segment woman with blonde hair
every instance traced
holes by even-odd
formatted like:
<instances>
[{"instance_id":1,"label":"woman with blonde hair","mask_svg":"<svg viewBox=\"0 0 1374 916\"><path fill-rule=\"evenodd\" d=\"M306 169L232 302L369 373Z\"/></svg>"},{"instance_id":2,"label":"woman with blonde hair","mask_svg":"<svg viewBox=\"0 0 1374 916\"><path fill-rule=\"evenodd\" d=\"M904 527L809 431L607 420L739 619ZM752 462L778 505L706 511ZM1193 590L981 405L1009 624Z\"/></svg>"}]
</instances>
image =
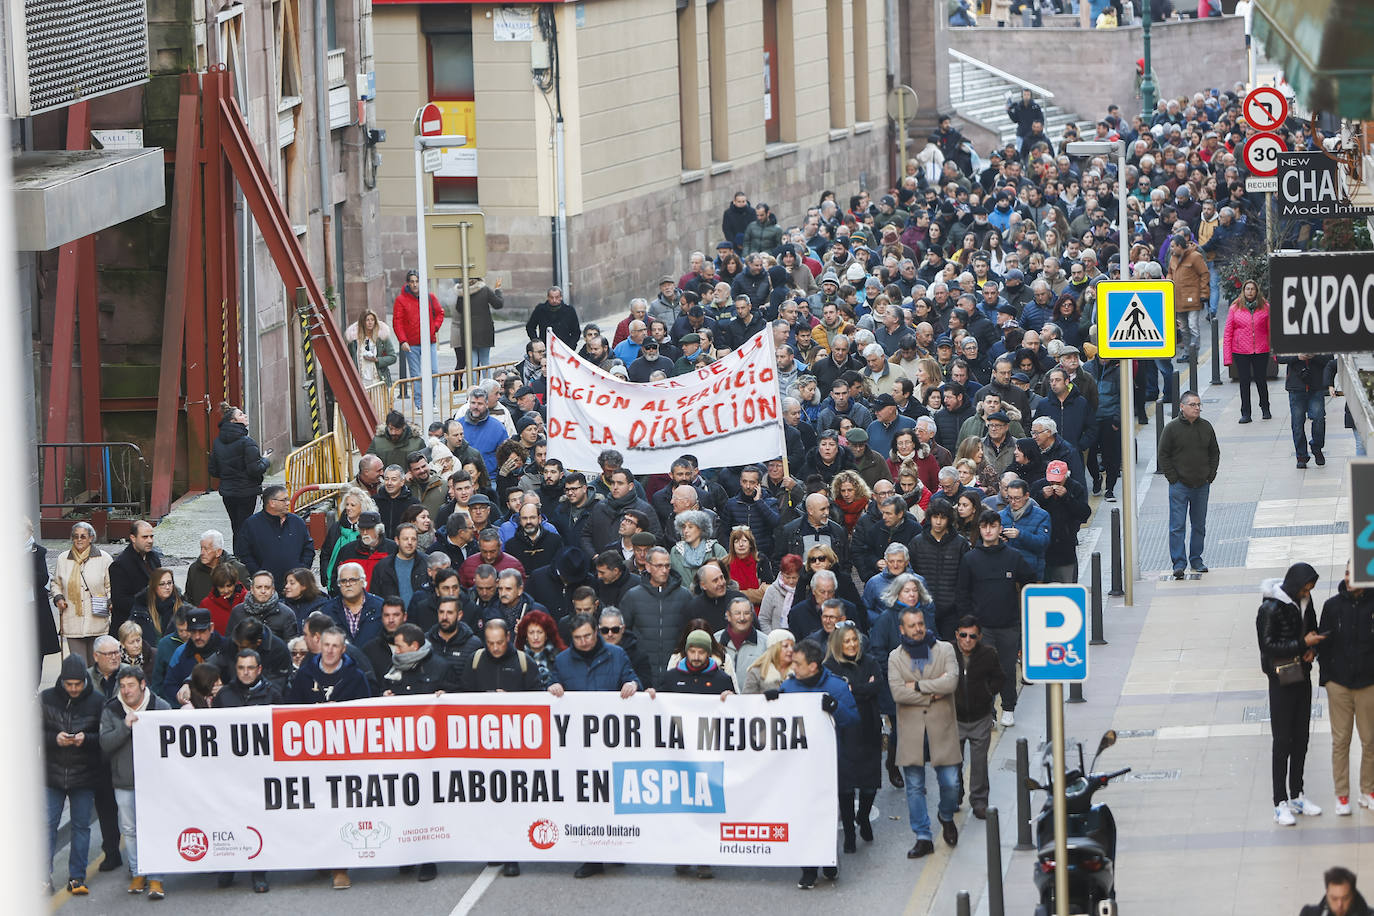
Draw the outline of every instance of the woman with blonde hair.
<instances>
[{"instance_id":1,"label":"woman with blonde hair","mask_svg":"<svg viewBox=\"0 0 1374 916\"><path fill-rule=\"evenodd\" d=\"M932 357L919 359L916 365L917 401L924 404L929 391L940 387L944 381L943 373L937 360Z\"/></svg>"},{"instance_id":2,"label":"woman with blonde hair","mask_svg":"<svg viewBox=\"0 0 1374 916\"><path fill-rule=\"evenodd\" d=\"M156 648L145 639L144 631L138 622L131 619L125 622L119 627L117 635L121 648L121 663L140 667L148 675L152 673L156 658Z\"/></svg>"},{"instance_id":3,"label":"woman with blonde hair","mask_svg":"<svg viewBox=\"0 0 1374 916\"><path fill-rule=\"evenodd\" d=\"M377 512L376 502L366 491L358 487L351 487L345 490L340 502L340 513L336 521L330 525L320 552L320 583L323 590L329 593L333 580L333 574L342 550L346 545L358 539L357 522L362 512Z\"/></svg>"},{"instance_id":4,"label":"woman with blonde hair","mask_svg":"<svg viewBox=\"0 0 1374 916\"><path fill-rule=\"evenodd\" d=\"M848 470L837 473L831 483L831 497L834 504L841 512L841 522L852 536L855 527L862 516L869 503L871 492L865 481L856 471Z\"/></svg>"},{"instance_id":5,"label":"woman with blonde hair","mask_svg":"<svg viewBox=\"0 0 1374 916\"><path fill-rule=\"evenodd\" d=\"M94 546L96 530L87 522L77 522L71 530L71 548L58 554L56 566L49 589L50 596L60 615L59 632L67 641L69 654L80 655L89 665L94 663L93 644L96 637L108 634L110 622L110 570L113 560L110 555Z\"/></svg>"},{"instance_id":6,"label":"woman with blonde hair","mask_svg":"<svg viewBox=\"0 0 1374 916\"><path fill-rule=\"evenodd\" d=\"M347 344L358 368L360 376L365 385L379 380L390 386L392 379L390 368L397 360L397 345L389 327L382 323L374 311L367 308L357 321L349 325L345 333Z\"/></svg>"},{"instance_id":7,"label":"woman with blonde hair","mask_svg":"<svg viewBox=\"0 0 1374 916\"><path fill-rule=\"evenodd\" d=\"M766 650L750 666L746 673L742 690L742 694L759 694L771 690L776 690L791 671L795 641L794 635L788 629L774 629L768 634Z\"/></svg>"}]
</instances>

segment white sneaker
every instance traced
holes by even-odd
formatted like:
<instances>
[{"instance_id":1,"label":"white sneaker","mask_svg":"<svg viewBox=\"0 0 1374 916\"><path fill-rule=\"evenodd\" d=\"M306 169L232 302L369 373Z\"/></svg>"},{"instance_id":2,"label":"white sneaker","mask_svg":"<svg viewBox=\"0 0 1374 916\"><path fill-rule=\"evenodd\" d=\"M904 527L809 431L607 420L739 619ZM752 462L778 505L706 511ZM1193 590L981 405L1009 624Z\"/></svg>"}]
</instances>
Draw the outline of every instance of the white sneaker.
<instances>
[{"instance_id":1,"label":"white sneaker","mask_svg":"<svg viewBox=\"0 0 1374 916\"><path fill-rule=\"evenodd\" d=\"M1335 813L1338 816L1351 816L1352 810L1348 796L1338 796L1336 800Z\"/></svg>"},{"instance_id":2,"label":"white sneaker","mask_svg":"<svg viewBox=\"0 0 1374 916\"><path fill-rule=\"evenodd\" d=\"M1294 814L1300 814L1306 816L1319 816L1322 812L1321 808L1311 801L1306 799L1304 794L1301 794L1296 798L1289 800L1289 806Z\"/></svg>"},{"instance_id":3,"label":"white sneaker","mask_svg":"<svg viewBox=\"0 0 1374 916\"><path fill-rule=\"evenodd\" d=\"M1014 726L1015 722L1014 715L1011 710L1004 710L1001 716L1000 723L1003 728L1009 728ZM1371 806L1374 806L1374 798L1371 801Z\"/></svg>"},{"instance_id":4,"label":"white sneaker","mask_svg":"<svg viewBox=\"0 0 1374 916\"><path fill-rule=\"evenodd\" d=\"M1368 808L1374 811L1374 793L1360 793L1357 798L1359 806L1363 808Z\"/></svg>"},{"instance_id":5,"label":"white sneaker","mask_svg":"<svg viewBox=\"0 0 1374 916\"><path fill-rule=\"evenodd\" d=\"M1289 803L1285 801L1275 807L1275 815L1274 819L1277 824L1281 826L1296 826L1296 820L1290 807Z\"/></svg>"}]
</instances>

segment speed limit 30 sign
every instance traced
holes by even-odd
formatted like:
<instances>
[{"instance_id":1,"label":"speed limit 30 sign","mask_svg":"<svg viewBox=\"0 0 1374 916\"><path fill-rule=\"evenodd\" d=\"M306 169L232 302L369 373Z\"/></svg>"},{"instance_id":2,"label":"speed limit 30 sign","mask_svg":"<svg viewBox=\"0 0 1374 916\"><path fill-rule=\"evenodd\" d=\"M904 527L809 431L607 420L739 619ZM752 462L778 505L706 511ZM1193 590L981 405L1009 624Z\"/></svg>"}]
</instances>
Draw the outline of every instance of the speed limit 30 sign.
<instances>
[{"instance_id":1,"label":"speed limit 30 sign","mask_svg":"<svg viewBox=\"0 0 1374 916\"><path fill-rule=\"evenodd\" d=\"M1242 162L1251 175L1262 177L1277 176L1279 154L1287 151L1286 143L1278 134L1264 132L1252 135L1247 141L1243 149Z\"/></svg>"}]
</instances>

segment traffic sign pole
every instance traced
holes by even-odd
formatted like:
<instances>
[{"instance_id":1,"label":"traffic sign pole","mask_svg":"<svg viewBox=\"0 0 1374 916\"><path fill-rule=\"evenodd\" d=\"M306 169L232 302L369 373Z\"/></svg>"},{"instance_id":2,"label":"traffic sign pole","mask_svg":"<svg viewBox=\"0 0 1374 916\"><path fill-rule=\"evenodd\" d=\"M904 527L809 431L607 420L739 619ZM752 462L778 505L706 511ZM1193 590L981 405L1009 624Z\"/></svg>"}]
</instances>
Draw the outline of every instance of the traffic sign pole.
<instances>
[{"instance_id":1,"label":"traffic sign pole","mask_svg":"<svg viewBox=\"0 0 1374 916\"><path fill-rule=\"evenodd\" d=\"M1057 916L1070 916L1069 899L1069 868L1067 846L1067 813L1065 793L1065 740L1063 686L1059 681L1050 684L1050 705L1052 760L1053 818L1055 849L1055 895Z\"/></svg>"}]
</instances>

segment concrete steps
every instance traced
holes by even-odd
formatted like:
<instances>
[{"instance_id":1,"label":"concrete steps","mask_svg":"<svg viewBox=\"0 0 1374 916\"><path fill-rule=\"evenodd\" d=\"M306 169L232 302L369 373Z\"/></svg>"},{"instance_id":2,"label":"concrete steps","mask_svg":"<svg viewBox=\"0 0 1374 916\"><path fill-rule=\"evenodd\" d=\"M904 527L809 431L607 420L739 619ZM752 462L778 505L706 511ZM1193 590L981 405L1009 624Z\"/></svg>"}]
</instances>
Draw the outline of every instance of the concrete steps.
<instances>
[{"instance_id":1,"label":"concrete steps","mask_svg":"<svg viewBox=\"0 0 1374 916\"><path fill-rule=\"evenodd\" d=\"M1020 86L974 66L952 58L949 65L951 103L959 115L984 127L1000 136L1002 143L1014 142L1016 127L1007 118L1005 110L1008 98L1019 96ZM1045 133L1053 144L1061 137L1064 125L1071 122L1078 124L1081 132L1086 122L1079 115L1042 99L1041 104L1046 116Z\"/></svg>"}]
</instances>

